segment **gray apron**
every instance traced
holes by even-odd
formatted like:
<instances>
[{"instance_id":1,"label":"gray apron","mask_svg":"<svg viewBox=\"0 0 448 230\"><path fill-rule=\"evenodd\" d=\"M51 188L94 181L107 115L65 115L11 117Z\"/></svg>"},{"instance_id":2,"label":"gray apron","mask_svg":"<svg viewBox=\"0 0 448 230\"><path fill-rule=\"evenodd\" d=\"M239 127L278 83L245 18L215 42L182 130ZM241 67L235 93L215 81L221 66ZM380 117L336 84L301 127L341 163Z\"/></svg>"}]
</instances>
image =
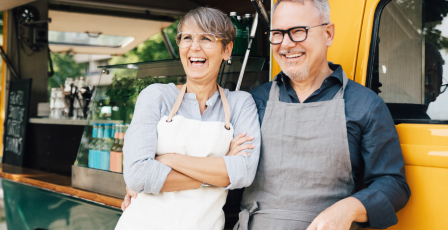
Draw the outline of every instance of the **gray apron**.
<instances>
[{"instance_id":1,"label":"gray apron","mask_svg":"<svg viewBox=\"0 0 448 230\"><path fill-rule=\"evenodd\" d=\"M262 136L261 153L257 174L252 185L245 189L242 202L243 210L239 215L239 221L233 230L282 230L286 229L305 230L315 218L324 210L338 201L350 196L354 191L354 184L347 135L345 111L345 105L343 97L348 80L344 72L343 85L332 100L310 103L287 103L279 101L279 87L275 80L272 85L261 129ZM356 229L357 225L353 223L351 229Z\"/></svg>"}]
</instances>

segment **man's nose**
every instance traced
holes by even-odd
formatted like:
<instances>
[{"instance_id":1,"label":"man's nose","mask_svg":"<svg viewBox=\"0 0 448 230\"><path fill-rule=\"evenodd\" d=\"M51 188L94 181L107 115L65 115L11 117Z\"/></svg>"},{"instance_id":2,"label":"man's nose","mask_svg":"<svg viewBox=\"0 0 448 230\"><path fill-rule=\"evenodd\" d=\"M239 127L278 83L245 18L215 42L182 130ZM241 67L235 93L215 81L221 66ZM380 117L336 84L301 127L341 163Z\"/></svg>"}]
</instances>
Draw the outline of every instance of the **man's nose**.
<instances>
[{"instance_id":1,"label":"man's nose","mask_svg":"<svg viewBox=\"0 0 448 230\"><path fill-rule=\"evenodd\" d=\"M290 39L289 34L285 33L284 36L283 40L281 44L282 47L290 47L288 48L295 47L297 44L297 42L295 42Z\"/></svg>"}]
</instances>

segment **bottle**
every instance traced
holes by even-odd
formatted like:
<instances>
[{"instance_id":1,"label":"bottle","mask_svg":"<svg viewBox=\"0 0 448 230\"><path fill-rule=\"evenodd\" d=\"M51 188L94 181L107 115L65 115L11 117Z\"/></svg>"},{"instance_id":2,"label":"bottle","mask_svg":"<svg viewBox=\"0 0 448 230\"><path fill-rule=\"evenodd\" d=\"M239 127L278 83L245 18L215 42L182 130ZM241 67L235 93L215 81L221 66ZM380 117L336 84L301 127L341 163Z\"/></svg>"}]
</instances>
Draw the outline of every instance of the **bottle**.
<instances>
[{"instance_id":1,"label":"bottle","mask_svg":"<svg viewBox=\"0 0 448 230\"><path fill-rule=\"evenodd\" d=\"M253 21L252 16L251 14L245 14L245 17L243 23L243 27L247 32L247 44L249 43L250 37L250 33ZM257 45L258 45L256 37L255 37L253 41L251 46L250 55L253 56L257 55Z\"/></svg>"},{"instance_id":2,"label":"bottle","mask_svg":"<svg viewBox=\"0 0 448 230\"><path fill-rule=\"evenodd\" d=\"M249 38L250 32L250 27L248 31L245 24L245 20L242 19L241 16L238 16L242 31L241 40L241 55L245 55L245 54L247 50Z\"/></svg>"},{"instance_id":3,"label":"bottle","mask_svg":"<svg viewBox=\"0 0 448 230\"><path fill-rule=\"evenodd\" d=\"M88 163L88 167L93 168L94 168L94 160L96 156L96 144L98 140L98 125L97 123L93 123L92 138L89 143L89 152Z\"/></svg>"},{"instance_id":4,"label":"bottle","mask_svg":"<svg viewBox=\"0 0 448 230\"><path fill-rule=\"evenodd\" d=\"M232 52L232 55L243 55L244 51L242 47L244 42L242 37L243 35L243 29L241 23L238 21L237 16L237 12L231 12L230 15L231 20L235 28L236 32L235 41Z\"/></svg>"},{"instance_id":5,"label":"bottle","mask_svg":"<svg viewBox=\"0 0 448 230\"><path fill-rule=\"evenodd\" d=\"M124 140L125 134L129 126L129 124L124 126L123 125L122 132L122 133L120 137L118 147L116 149L117 152L121 153L121 158L122 156L121 163L121 171L123 171L123 156Z\"/></svg>"},{"instance_id":6,"label":"bottle","mask_svg":"<svg viewBox=\"0 0 448 230\"><path fill-rule=\"evenodd\" d=\"M238 22L242 23L242 18L239 14L237 17Z\"/></svg>"},{"instance_id":7,"label":"bottle","mask_svg":"<svg viewBox=\"0 0 448 230\"><path fill-rule=\"evenodd\" d=\"M122 149L122 141L120 140L124 139L124 134L123 130L124 126L122 125L117 125L116 133L115 138L116 138L114 143L112 147L111 146L110 157L110 171L122 173L122 162L123 158Z\"/></svg>"},{"instance_id":8,"label":"bottle","mask_svg":"<svg viewBox=\"0 0 448 230\"><path fill-rule=\"evenodd\" d=\"M111 137L115 138L116 126L115 124L111 123Z\"/></svg>"},{"instance_id":9,"label":"bottle","mask_svg":"<svg viewBox=\"0 0 448 230\"><path fill-rule=\"evenodd\" d=\"M94 150L94 155L92 167L93 168L99 169L100 165L100 149L103 142L104 132L104 124L98 124L98 129L97 140L95 144Z\"/></svg>"},{"instance_id":10,"label":"bottle","mask_svg":"<svg viewBox=\"0 0 448 230\"><path fill-rule=\"evenodd\" d=\"M104 125L104 134L101 145L100 144L99 151L99 167L97 168L104 170L109 170L110 164L110 150L113 144L113 140L111 136L111 124L108 124Z\"/></svg>"}]
</instances>

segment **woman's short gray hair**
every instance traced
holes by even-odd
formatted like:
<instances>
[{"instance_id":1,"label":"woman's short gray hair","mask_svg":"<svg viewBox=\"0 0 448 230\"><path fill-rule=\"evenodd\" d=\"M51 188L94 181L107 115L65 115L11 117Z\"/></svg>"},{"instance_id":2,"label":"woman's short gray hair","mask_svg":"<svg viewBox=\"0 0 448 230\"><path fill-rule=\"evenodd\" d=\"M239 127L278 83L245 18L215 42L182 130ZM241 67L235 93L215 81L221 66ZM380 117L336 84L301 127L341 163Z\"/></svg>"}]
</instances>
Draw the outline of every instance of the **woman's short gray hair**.
<instances>
[{"instance_id":1,"label":"woman's short gray hair","mask_svg":"<svg viewBox=\"0 0 448 230\"><path fill-rule=\"evenodd\" d=\"M177 30L178 34L182 32L182 26L186 25L190 27L196 27L202 30L206 33L210 33L214 34L217 38L222 39L223 48L227 46L231 42L235 41L236 32L233 24L229 17L224 13L220 10L208 7L199 7L187 13L179 22ZM179 35L175 39L180 39Z\"/></svg>"},{"instance_id":2,"label":"woman's short gray hair","mask_svg":"<svg viewBox=\"0 0 448 230\"><path fill-rule=\"evenodd\" d=\"M321 23L329 23L331 22L330 15L330 6L328 0L308 0L314 3L313 4L316 10L316 12L319 16L321 21ZM279 0L274 4L272 11L272 15L273 14L277 6L282 2L288 1L297 2L304 4L305 3L303 2L307 0Z\"/></svg>"}]
</instances>

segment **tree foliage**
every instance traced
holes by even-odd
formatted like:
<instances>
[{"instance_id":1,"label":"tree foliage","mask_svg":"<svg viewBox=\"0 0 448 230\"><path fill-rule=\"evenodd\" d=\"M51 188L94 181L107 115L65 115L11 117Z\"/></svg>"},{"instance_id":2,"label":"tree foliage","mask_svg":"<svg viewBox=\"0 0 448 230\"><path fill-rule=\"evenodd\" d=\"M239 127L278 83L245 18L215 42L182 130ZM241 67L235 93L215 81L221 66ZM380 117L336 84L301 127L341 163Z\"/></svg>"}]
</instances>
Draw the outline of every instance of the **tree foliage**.
<instances>
[{"instance_id":1,"label":"tree foliage","mask_svg":"<svg viewBox=\"0 0 448 230\"><path fill-rule=\"evenodd\" d=\"M155 83L167 83L171 81L171 79L164 78L160 79L151 77L152 76L140 79L135 79L135 70L121 69L116 69L114 73L112 84L108 86L106 95L109 96L111 101L131 101L135 102L140 92L149 85ZM154 61L172 59L163 40L162 33L158 33L132 50L120 57L113 57L109 62L110 65ZM178 22L174 22L171 26L165 29L169 39L176 53L178 57L178 47L175 41L175 38L177 34L177 28Z\"/></svg>"},{"instance_id":2,"label":"tree foliage","mask_svg":"<svg viewBox=\"0 0 448 230\"><path fill-rule=\"evenodd\" d=\"M146 41L138 45L138 46L127 53L120 57L113 57L108 63L112 65L117 64L134 63L141 62L162 60L171 59L171 57L163 40L162 33L158 33ZM176 53L176 56L178 56L178 47L176 43L175 38L177 34L177 28L178 22L176 21L169 27L165 29L171 43Z\"/></svg>"}]
</instances>

